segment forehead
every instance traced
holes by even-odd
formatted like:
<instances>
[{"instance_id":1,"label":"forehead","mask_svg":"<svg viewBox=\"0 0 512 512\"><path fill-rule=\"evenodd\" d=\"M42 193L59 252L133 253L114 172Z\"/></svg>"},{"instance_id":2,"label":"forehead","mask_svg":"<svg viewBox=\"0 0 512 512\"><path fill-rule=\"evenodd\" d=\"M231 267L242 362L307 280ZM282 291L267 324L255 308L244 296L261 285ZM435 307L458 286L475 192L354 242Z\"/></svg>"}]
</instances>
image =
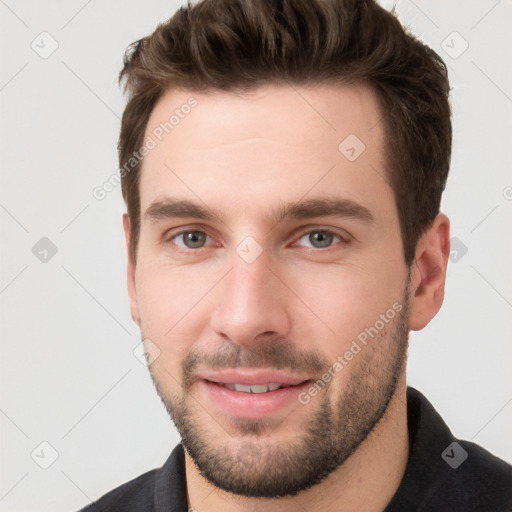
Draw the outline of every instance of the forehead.
<instances>
[{"instance_id":1,"label":"forehead","mask_svg":"<svg viewBox=\"0 0 512 512\"><path fill-rule=\"evenodd\" d=\"M315 86L270 85L242 94L216 91L198 92L183 90L169 90L161 97L152 111L144 137L153 147L144 158L140 183L141 209L142 213L154 200L167 196L223 201L220 206L247 209L256 204L264 205L298 199L311 192L317 195L339 195L360 202L391 196L386 179L381 115L376 97L370 88L362 85L344 86L322 84Z\"/></svg>"},{"instance_id":2,"label":"forehead","mask_svg":"<svg viewBox=\"0 0 512 512\"><path fill-rule=\"evenodd\" d=\"M193 139L189 141L198 145L234 142L251 137L268 137L277 141L293 143L305 135L313 140L317 135L336 140L348 133L353 133L363 139L375 138L379 135L382 126L378 126L381 116L377 100L373 91L366 85L334 85L322 84L314 86L267 85L246 93L236 93L211 90L202 93L177 89L169 90L159 99L150 116L146 130L146 135L163 128L162 138L172 133L174 138L186 138L192 135L188 129L193 124ZM167 126L167 134L163 125L170 121L171 126Z\"/></svg>"}]
</instances>

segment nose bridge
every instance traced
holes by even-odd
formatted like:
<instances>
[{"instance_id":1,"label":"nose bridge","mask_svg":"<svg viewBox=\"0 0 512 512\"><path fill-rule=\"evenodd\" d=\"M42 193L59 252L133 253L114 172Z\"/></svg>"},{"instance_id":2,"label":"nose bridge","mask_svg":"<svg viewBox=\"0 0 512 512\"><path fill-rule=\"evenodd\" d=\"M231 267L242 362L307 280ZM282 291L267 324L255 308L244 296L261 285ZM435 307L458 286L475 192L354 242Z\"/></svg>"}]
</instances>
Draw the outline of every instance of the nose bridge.
<instances>
[{"instance_id":1,"label":"nose bridge","mask_svg":"<svg viewBox=\"0 0 512 512\"><path fill-rule=\"evenodd\" d=\"M217 305L212 316L212 326L215 331L226 336L236 343L249 343L259 335L263 333L284 336L288 333L290 326L289 316L284 299L278 288L275 278L268 267L271 262L267 253L262 250L256 258L247 258L245 252L240 252L240 245L231 257L231 270L224 280Z\"/></svg>"},{"instance_id":2,"label":"nose bridge","mask_svg":"<svg viewBox=\"0 0 512 512\"><path fill-rule=\"evenodd\" d=\"M234 291L243 302L251 303L259 299L267 299L266 295L272 295L269 293L272 286L269 279L270 273L267 267L269 262L265 256L261 256L253 262L248 262L238 257L233 257L233 267L232 276Z\"/></svg>"}]
</instances>

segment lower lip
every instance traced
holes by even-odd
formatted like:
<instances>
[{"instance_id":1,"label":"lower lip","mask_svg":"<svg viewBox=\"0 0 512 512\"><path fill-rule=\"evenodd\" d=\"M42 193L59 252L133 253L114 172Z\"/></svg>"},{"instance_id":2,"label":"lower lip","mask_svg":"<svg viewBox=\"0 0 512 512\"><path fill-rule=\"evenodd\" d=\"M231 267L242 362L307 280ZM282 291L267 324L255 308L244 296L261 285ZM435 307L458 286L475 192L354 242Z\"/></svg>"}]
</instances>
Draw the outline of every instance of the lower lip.
<instances>
[{"instance_id":1,"label":"lower lip","mask_svg":"<svg viewBox=\"0 0 512 512\"><path fill-rule=\"evenodd\" d=\"M286 387L264 393L249 393L233 391L222 386L206 380L199 381L206 390L209 398L225 412L231 416L255 419L270 416L283 411L283 408L290 406L292 404L299 404L298 395L305 390L311 385L311 381L307 381L299 385Z\"/></svg>"}]
</instances>

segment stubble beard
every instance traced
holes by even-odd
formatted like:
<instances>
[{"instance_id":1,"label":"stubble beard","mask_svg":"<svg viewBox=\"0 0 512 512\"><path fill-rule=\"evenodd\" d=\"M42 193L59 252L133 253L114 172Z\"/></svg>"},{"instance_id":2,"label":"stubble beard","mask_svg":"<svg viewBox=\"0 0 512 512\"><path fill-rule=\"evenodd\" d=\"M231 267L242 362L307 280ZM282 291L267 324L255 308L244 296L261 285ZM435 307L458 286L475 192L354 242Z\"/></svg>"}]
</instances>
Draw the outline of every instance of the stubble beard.
<instances>
[{"instance_id":1,"label":"stubble beard","mask_svg":"<svg viewBox=\"0 0 512 512\"><path fill-rule=\"evenodd\" d=\"M213 441L209 429L213 424L217 430L222 430L212 418L202 422L197 414L205 415L204 410L190 394L185 385L181 396L170 398L151 372L151 376L160 397L181 436L182 444L203 477L215 486L235 495L258 498L277 498L295 495L321 482L345 462L367 437L383 417L397 389L397 384L405 365L408 343L408 322L409 296L406 288L401 310L389 325L389 332L382 332L382 336L369 341L353 359L360 358L360 364L351 372L343 393L334 402L327 388L306 405L297 403L297 407L311 407L311 417L306 421L302 430L295 433L292 439L279 443L271 435L280 425L269 428L270 423L264 420L234 418L229 429L221 432L221 442ZM352 361L341 372L350 372Z\"/></svg>"}]
</instances>

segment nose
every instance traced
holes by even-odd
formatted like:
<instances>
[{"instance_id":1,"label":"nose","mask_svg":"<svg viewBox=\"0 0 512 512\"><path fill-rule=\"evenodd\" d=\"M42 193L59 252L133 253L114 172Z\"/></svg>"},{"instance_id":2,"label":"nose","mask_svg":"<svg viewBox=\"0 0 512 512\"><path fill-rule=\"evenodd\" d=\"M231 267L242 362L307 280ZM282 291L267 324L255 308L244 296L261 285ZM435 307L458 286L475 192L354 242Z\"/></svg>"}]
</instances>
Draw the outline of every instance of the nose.
<instances>
[{"instance_id":1,"label":"nose","mask_svg":"<svg viewBox=\"0 0 512 512\"><path fill-rule=\"evenodd\" d=\"M235 343L247 346L258 342L259 338L263 337L267 339L288 337L291 327L291 316L286 303L286 291L269 267L269 261L263 252L256 260L249 263L237 255L233 254L231 271L227 274L217 292L217 304L211 317L211 327L219 335L230 340Z\"/></svg>"}]
</instances>

